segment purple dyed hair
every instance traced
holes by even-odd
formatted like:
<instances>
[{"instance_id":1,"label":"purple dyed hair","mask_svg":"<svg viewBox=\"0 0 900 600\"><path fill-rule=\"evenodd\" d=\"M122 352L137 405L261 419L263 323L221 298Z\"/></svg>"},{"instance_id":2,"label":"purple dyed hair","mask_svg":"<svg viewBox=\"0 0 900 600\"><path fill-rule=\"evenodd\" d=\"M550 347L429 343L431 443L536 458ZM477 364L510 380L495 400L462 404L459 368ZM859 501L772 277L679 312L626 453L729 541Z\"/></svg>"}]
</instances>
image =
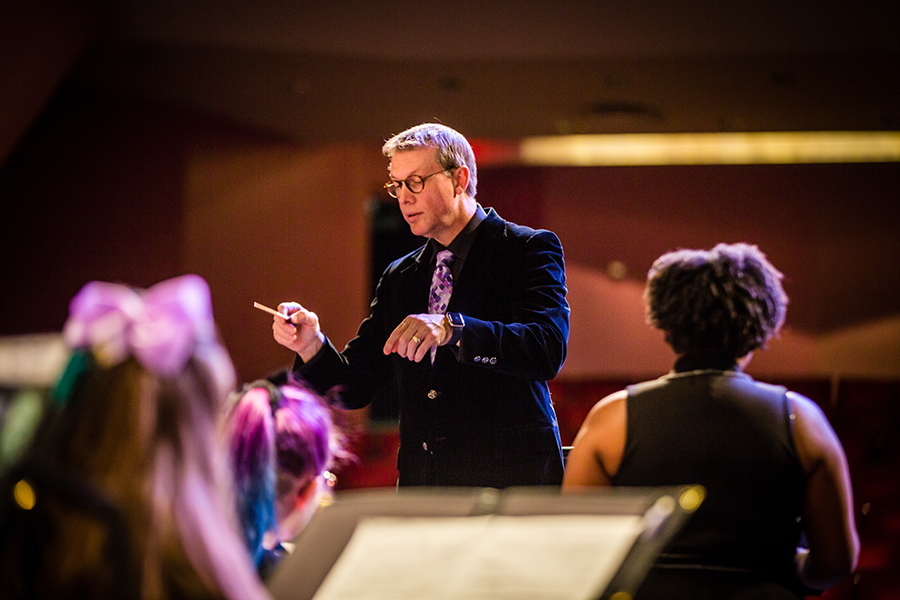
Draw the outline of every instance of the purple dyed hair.
<instances>
[{"instance_id":1,"label":"purple dyed hair","mask_svg":"<svg viewBox=\"0 0 900 600\"><path fill-rule=\"evenodd\" d=\"M263 553L263 533L276 527L275 503L281 496L294 490L299 481L302 489L331 467L336 459L345 453L342 440L334 424L330 408L317 394L303 387L292 384L277 387L267 381L258 381L244 388L232 410L230 450L235 481L238 513L247 544L257 564Z\"/></svg>"},{"instance_id":2,"label":"purple dyed hair","mask_svg":"<svg viewBox=\"0 0 900 600\"><path fill-rule=\"evenodd\" d=\"M275 431L270 402L269 390L264 387L254 387L245 391L235 406L231 418L230 456L235 479L237 511L245 541L254 559L257 565L263 553L263 534L275 526L274 498L275 490Z\"/></svg>"}]
</instances>

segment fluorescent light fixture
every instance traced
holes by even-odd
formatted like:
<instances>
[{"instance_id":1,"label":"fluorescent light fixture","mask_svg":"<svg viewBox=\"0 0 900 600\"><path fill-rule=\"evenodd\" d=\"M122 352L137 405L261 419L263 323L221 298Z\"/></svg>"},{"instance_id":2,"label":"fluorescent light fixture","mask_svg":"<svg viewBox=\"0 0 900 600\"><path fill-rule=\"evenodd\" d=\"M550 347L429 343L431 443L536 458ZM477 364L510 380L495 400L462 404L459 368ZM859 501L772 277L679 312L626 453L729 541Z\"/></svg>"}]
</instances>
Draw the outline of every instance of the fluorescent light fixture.
<instances>
[{"instance_id":1,"label":"fluorescent light fixture","mask_svg":"<svg viewBox=\"0 0 900 600\"><path fill-rule=\"evenodd\" d=\"M859 132L759 132L737 133L570 135L525 138L519 145L519 158L523 164L550 166L618 166L643 165L746 164L859 163L900 161L900 132L887 131Z\"/></svg>"}]
</instances>

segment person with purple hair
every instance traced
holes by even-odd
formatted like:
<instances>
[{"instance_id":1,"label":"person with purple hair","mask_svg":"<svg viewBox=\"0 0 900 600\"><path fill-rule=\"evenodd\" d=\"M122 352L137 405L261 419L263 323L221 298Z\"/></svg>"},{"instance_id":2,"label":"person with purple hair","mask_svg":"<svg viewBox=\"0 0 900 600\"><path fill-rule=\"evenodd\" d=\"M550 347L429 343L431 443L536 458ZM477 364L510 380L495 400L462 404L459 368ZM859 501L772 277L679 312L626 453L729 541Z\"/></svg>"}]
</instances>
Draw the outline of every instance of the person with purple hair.
<instances>
[{"instance_id":1,"label":"person with purple hair","mask_svg":"<svg viewBox=\"0 0 900 600\"><path fill-rule=\"evenodd\" d=\"M290 541L298 535L312 517L317 507L329 498L335 479L329 470L348 457L341 431L334 422L332 410L320 396L305 388L292 383L278 386L267 380L259 380L248 385L236 394L229 414L230 456L235 479L237 511L245 541L261 577L266 578L278 562L291 548Z\"/></svg>"}]
</instances>

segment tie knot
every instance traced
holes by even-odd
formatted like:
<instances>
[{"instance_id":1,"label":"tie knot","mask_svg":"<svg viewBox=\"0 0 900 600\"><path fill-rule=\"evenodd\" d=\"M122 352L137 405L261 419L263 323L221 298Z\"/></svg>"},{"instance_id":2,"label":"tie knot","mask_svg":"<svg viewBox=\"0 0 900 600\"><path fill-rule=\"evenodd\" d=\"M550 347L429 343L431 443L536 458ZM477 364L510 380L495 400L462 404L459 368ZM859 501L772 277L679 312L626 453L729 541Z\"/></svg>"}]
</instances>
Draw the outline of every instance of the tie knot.
<instances>
[{"instance_id":1,"label":"tie knot","mask_svg":"<svg viewBox=\"0 0 900 600\"><path fill-rule=\"evenodd\" d=\"M453 253L449 250L443 250L437 253L437 258L436 267L441 265L448 266L453 259Z\"/></svg>"}]
</instances>

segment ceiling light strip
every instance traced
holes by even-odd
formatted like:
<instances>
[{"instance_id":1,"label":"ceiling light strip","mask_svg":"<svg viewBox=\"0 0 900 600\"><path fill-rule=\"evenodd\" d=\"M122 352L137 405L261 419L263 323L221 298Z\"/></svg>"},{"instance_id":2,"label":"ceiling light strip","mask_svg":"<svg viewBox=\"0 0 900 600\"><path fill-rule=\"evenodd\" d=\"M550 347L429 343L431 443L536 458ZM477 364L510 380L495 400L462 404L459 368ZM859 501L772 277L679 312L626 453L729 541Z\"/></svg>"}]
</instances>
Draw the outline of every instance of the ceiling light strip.
<instances>
[{"instance_id":1,"label":"ceiling light strip","mask_svg":"<svg viewBox=\"0 0 900 600\"><path fill-rule=\"evenodd\" d=\"M704 164L783 164L900 162L900 132L849 132L760 132L738 133L578 135L533 137L524 139L519 146L519 156L522 163L530 165L557 166L699 165Z\"/></svg>"}]
</instances>

